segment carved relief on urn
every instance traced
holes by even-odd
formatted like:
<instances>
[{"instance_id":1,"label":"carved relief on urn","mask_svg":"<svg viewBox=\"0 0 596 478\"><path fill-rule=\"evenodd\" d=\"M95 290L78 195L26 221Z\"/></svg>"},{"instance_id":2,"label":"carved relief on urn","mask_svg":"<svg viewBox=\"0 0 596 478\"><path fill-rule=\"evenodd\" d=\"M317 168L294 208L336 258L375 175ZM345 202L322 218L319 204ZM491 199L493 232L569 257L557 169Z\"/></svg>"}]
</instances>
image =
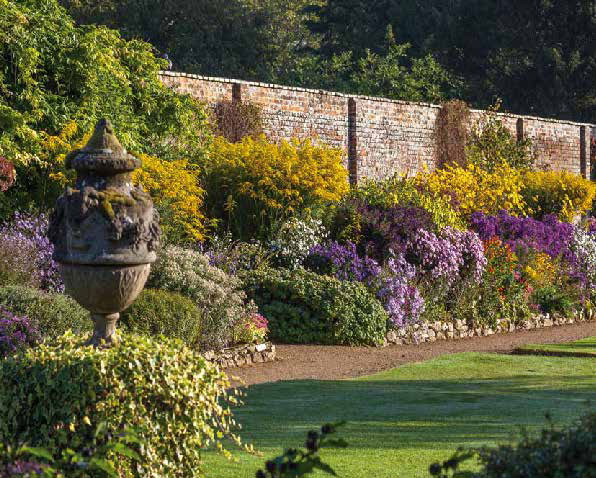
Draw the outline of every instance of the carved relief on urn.
<instances>
[{"instance_id":1,"label":"carved relief on urn","mask_svg":"<svg viewBox=\"0 0 596 478\"><path fill-rule=\"evenodd\" d=\"M84 148L73 151L66 156L66 167L76 170L77 176L74 188L68 188L58 200L50 221L49 237L54 245L54 258L59 264L67 293L89 311L94 322L94 331L91 343L96 346L103 340L107 344L112 343L117 320L121 311L131 305L143 288L150 270L150 264L155 261L160 234L159 217L148 194L131 184L131 173L142 164L139 160L126 152L117 139L108 120L99 120L93 134Z\"/></svg>"}]
</instances>

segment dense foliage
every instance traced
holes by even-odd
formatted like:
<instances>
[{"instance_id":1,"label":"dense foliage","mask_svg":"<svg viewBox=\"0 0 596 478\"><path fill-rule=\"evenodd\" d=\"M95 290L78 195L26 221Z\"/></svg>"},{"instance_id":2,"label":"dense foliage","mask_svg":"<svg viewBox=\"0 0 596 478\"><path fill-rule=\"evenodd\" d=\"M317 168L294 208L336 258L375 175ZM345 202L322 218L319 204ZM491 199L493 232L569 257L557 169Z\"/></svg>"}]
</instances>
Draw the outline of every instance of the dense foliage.
<instances>
[{"instance_id":1,"label":"dense foliage","mask_svg":"<svg viewBox=\"0 0 596 478\"><path fill-rule=\"evenodd\" d=\"M362 284L343 282L331 277L323 276L301 269L290 271L281 269L260 271L247 274L244 281L244 287L249 297L255 300L261 312L268 320L271 339L286 343L314 343L344 345L377 345L383 342L388 318L381 305L366 289Z\"/></svg>"},{"instance_id":2,"label":"dense foliage","mask_svg":"<svg viewBox=\"0 0 596 478\"><path fill-rule=\"evenodd\" d=\"M229 275L220 269L209 264L209 258L195 250L187 249L177 246L167 246L161 250L158 260L153 266L147 286L181 294L193 301L200 315L200 333L198 337L198 345L202 348L222 348L232 341L235 328L254 312L254 305L245 303L245 295L241 288L241 282L237 277ZM186 327L182 323L176 327Z\"/></svg>"},{"instance_id":3,"label":"dense foliage","mask_svg":"<svg viewBox=\"0 0 596 478\"><path fill-rule=\"evenodd\" d=\"M450 1L382 0L371 3L365 0L301 0L294 2L275 0L234 0L223 5L216 0L199 0L190 4L181 0L169 1L61 0L80 23L100 23L119 29L128 38L142 38L170 55L176 70L211 75L284 83L401 98L434 100L442 96L462 98L478 107L486 108L501 97L505 109L516 112L596 123L593 83L595 56L592 39L596 31L593 0L570 2L535 2L458 0Z\"/></svg>"},{"instance_id":4,"label":"dense foliage","mask_svg":"<svg viewBox=\"0 0 596 478\"><path fill-rule=\"evenodd\" d=\"M203 165L203 183L207 192L206 207L209 216L219 219L221 229L231 231L235 237L245 240L254 238L267 239L275 227L289 218L338 200L347 190L346 171L341 162L341 151L317 144L309 140L274 143L267 142L263 136L257 139L248 137L239 143L230 143L219 136L214 141L209 161Z\"/></svg>"},{"instance_id":5,"label":"dense foliage","mask_svg":"<svg viewBox=\"0 0 596 478\"><path fill-rule=\"evenodd\" d=\"M125 329L134 333L155 336L162 335L166 337L179 339L191 348L196 346L199 339L202 318L200 312L191 300L179 294L162 290L145 289L131 306L121 314L120 322Z\"/></svg>"},{"instance_id":6,"label":"dense foliage","mask_svg":"<svg viewBox=\"0 0 596 478\"><path fill-rule=\"evenodd\" d=\"M15 315L28 317L44 338L54 339L69 330L79 333L87 332L91 327L91 322L89 318L89 313L80 306L71 298L61 293L47 293L37 289L18 285L0 287L0 306Z\"/></svg>"},{"instance_id":7,"label":"dense foliage","mask_svg":"<svg viewBox=\"0 0 596 478\"><path fill-rule=\"evenodd\" d=\"M13 208L47 207L52 205L67 179L63 165L64 154L81 141L99 118L108 116L116 126L119 138L127 149L139 152L149 152L163 159L187 159L194 161L202 157L209 134L206 129L206 117L200 105L189 97L179 95L163 85L156 75L165 63L155 58L150 45L136 39L125 41L117 31L97 26L78 26L56 0L31 0L23 1L1 0L0 5L0 87L0 155L12 163L16 172L16 182L5 194L2 203L5 210Z\"/></svg>"},{"instance_id":8,"label":"dense foliage","mask_svg":"<svg viewBox=\"0 0 596 478\"><path fill-rule=\"evenodd\" d=\"M178 341L153 340L139 336L122 335L118 348L100 349L81 346L81 338L66 334L53 344L45 344L0 362L0 442L15 448L24 442L33 447L45 447L56 460L66 448L82 454L89 446L96 446L96 431L103 426L110 435L117 435L129 427L136 429L142 440L135 450L141 457L140 461L123 458L114 463L120 476L136 477L145 476L203 477L201 450L211 445L220 445L225 437L238 441L233 434L234 421L229 406L237 401L227 390L229 383L226 375ZM101 436L104 444L108 436Z\"/></svg>"}]
</instances>

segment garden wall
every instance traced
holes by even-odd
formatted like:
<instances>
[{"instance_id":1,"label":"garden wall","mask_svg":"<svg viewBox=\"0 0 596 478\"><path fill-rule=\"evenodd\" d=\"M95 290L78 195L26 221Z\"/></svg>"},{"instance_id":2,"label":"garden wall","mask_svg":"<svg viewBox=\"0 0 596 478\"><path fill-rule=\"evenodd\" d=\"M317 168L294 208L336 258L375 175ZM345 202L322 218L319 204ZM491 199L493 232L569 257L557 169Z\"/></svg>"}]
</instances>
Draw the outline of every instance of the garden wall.
<instances>
[{"instance_id":1,"label":"garden wall","mask_svg":"<svg viewBox=\"0 0 596 478\"><path fill-rule=\"evenodd\" d=\"M180 92L192 95L212 106L223 100L249 101L262 107L265 134L272 140L293 137L315 137L327 144L344 150L344 164L349 170L352 184L363 178L381 179L397 172L414 174L426 166L432 169L436 164L434 132L436 120L440 107L432 104L408 102L345 94L341 93L227 79L164 71L161 75L162 82ZM539 168L566 170L595 179L596 148L591 148L590 144L596 133L593 125L525 116L502 114L503 122L517 138L531 138L539 156ZM471 118L476 119L485 112L474 110Z\"/></svg>"}]
</instances>

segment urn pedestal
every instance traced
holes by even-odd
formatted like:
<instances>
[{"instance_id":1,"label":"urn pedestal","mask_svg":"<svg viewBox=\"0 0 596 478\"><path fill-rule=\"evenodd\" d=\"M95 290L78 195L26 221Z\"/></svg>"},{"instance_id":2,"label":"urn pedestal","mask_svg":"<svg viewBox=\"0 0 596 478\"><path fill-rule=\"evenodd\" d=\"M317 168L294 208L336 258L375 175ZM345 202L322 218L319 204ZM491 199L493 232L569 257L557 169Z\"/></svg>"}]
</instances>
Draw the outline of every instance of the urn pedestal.
<instances>
[{"instance_id":1,"label":"urn pedestal","mask_svg":"<svg viewBox=\"0 0 596 478\"><path fill-rule=\"evenodd\" d=\"M115 342L116 325L120 312L130 306L142 290L150 271L150 264L155 261L160 234L159 217L148 194L141 189L132 185L130 173L140 166L140 161L126 152L115 136L111 124L106 120L99 120L93 134L84 148L72 151L66 158L66 167L76 170L77 176L74 188L68 188L59 199L50 219L49 237L54 245L54 258L59 264L66 291L82 306L90 311L95 328L90 343L95 346L102 344L108 346Z\"/></svg>"}]
</instances>

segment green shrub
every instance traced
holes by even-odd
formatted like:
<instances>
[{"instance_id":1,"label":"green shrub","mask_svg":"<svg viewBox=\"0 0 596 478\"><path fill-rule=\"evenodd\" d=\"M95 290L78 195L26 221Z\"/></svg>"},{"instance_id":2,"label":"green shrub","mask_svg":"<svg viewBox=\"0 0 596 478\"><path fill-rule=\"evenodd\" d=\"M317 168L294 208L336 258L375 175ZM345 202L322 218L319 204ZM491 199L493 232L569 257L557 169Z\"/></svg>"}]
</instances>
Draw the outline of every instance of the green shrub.
<instances>
[{"instance_id":1,"label":"green shrub","mask_svg":"<svg viewBox=\"0 0 596 478\"><path fill-rule=\"evenodd\" d=\"M233 332L237 323L242 321L255 311L255 307L245 303L246 296L242 290L242 285L240 280L209 264L208 258L197 251L176 246L167 246L161 250L157 262L153 265L152 270L148 283L149 287L180 293L193 301L201 316L201 331L198 345L203 349L219 349L229 345L233 338Z\"/></svg>"},{"instance_id":2,"label":"green shrub","mask_svg":"<svg viewBox=\"0 0 596 478\"><path fill-rule=\"evenodd\" d=\"M117 129L119 138L127 149L139 153L150 153L164 160L187 159L192 163L199 160L205 155L210 136L206 113L199 101L187 95L181 95L162 83L158 74L167 62L155 57L153 46L138 39L125 41L118 31L95 25L77 25L57 0L0 1L0 124L0 155L13 163L17 180L4 194L2 202L8 210L52 207L70 175L63 168L63 154L76 147L81 147L86 135L99 118L109 117Z\"/></svg>"},{"instance_id":3,"label":"green shrub","mask_svg":"<svg viewBox=\"0 0 596 478\"><path fill-rule=\"evenodd\" d=\"M559 315L565 317L570 316L572 311L574 308L574 300L569 294L553 285L548 285L532 291L532 302L538 306L541 312L546 313Z\"/></svg>"},{"instance_id":4,"label":"green shrub","mask_svg":"<svg viewBox=\"0 0 596 478\"><path fill-rule=\"evenodd\" d=\"M435 477L474 478L594 478L596 474L596 414L592 411L570 426L559 430L551 426L543 429L539 436L535 437L525 434L517 445L503 445L496 448L484 448L458 451L455 455L441 464L437 463L430 466L430 474ZM479 472L459 471L460 464L477 457L482 467Z\"/></svg>"},{"instance_id":5,"label":"green shrub","mask_svg":"<svg viewBox=\"0 0 596 478\"><path fill-rule=\"evenodd\" d=\"M89 318L89 313L71 298L66 295L58 293L48 293L32 288L21 286L5 286L0 288L0 306L16 315L27 316L36 324L42 337L52 339L64 334L67 330L71 330L75 333L79 334L90 330L92 324Z\"/></svg>"},{"instance_id":6,"label":"green shrub","mask_svg":"<svg viewBox=\"0 0 596 478\"><path fill-rule=\"evenodd\" d=\"M535 156L530 139L518 140L505 126L496 114L501 104L497 103L484 114L471 129L465 148L466 162L480 168L491 172L505 164L513 168L520 168L525 169L531 167L535 160Z\"/></svg>"},{"instance_id":7,"label":"green shrub","mask_svg":"<svg viewBox=\"0 0 596 478\"><path fill-rule=\"evenodd\" d=\"M23 441L34 447L44 447L57 459L63 450L69 448L76 452L84 451L91 445L98 427L105 427L110 434L117 435L127 427L134 428L142 441L137 450L142 460L134 466L124 459L118 461L119 477L203 477L201 451L210 446L223 446L222 439L228 437L240 443L230 429L235 425L229 407L237 400L228 394L229 383L227 376L179 341L165 339L155 340L146 337L122 334L118 347L99 349L81 346L81 339L67 333L54 345L44 344L0 363L0 442L15 447Z\"/></svg>"},{"instance_id":8,"label":"green shrub","mask_svg":"<svg viewBox=\"0 0 596 478\"><path fill-rule=\"evenodd\" d=\"M121 314L121 323L126 330L152 336L163 335L169 338L179 339L191 347L195 346L199 338L201 323L201 314L193 302L189 299L180 294L161 290L145 289L131 306Z\"/></svg>"},{"instance_id":9,"label":"green shrub","mask_svg":"<svg viewBox=\"0 0 596 478\"><path fill-rule=\"evenodd\" d=\"M271 269L247 274L245 278L245 290L250 298L254 299L262 313L269 322L269 335L274 340L287 343L315 343L345 345L376 345L382 343L386 329L388 318L382 306L374 296L370 294L362 284L353 282L342 282L334 278L299 269L292 271Z\"/></svg>"}]
</instances>

